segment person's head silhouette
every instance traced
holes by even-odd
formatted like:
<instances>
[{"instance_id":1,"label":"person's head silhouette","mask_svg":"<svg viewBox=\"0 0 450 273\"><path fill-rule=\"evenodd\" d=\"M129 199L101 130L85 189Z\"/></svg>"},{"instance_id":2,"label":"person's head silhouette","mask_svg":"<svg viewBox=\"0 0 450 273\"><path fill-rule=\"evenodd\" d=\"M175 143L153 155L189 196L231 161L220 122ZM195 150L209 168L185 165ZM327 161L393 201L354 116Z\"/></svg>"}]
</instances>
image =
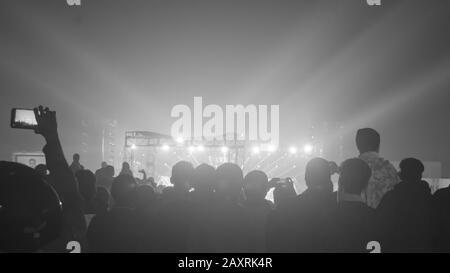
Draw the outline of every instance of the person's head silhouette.
<instances>
[{"instance_id":1,"label":"person's head silhouette","mask_svg":"<svg viewBox=\"0 0 450 273\"><path fill-rule=\"evenodd\" d=\"M62 223L62 205L57 194L53 188L43 180L41 176L34 170L24 165L11 162L0 161L0 252L33 252L38 250L54 240L60 235Z\"/></svg>"},{"instance_id":2,"label":"person's head silhouette","mask_svg":"<svg viewBox=\"0 0 450 273\"><path fill-rule=\"evenodd\" d=\"M372 171L367 163L362 160L358 158L353 158L347 160L342 163L340 168L339 187L339 192L344 193L350 195L361 195L364 190L366 189L371 176Z\"/></svg>"},{"instance_id":3,"label":"person's head silhouette","mask_svg":"<svg viewBox=\"0 0 450 273\"><path fill-rule=\"evenodd\" d=\"M194 168L192 164L190 162L184 161L178 161L172 168L172 172L171 176L170 181L174 186L174 188L180 189L184 191L188 191L190 187L190 181L192 178L194 172Z\"/></svg>"},{"instance_id":4,"label":"person's head silhouette","mask_svg":"<svg viewBox=\"0 0 450 273\"><path fill-rule=\"evenodd\" d=\"M36 160L34 158L30 158L32 159L29 159L29 165L28 163L29 167L34 168L36 167Z\"/></svg>"},{"instance_id":5,"label":"person's head silhouette","mask_svg":"<svg viewBox=\"0 0 450 273\"><path fill-rule=\"evenodd\" d=\"M126 174L122 174L114 178L111 188L111 194L113 199L116 206L123 207L134 207L136 199L136 192L137 184L135 180L132 176Z\"/></svg>"},{"instance_id":6,"label":"person's head silhouette","mask_svg":"<svg viewBox=\"0 0 450 273\"><path fill-rule=\"evenodd\" d=\"M95 195L96 191L96 179L94 174L89 170L80 170L75 173L78 182L80 195L82 196L84 200L88 202L92 201Z\"/></svg>"},{"instance_id":7,"label":"person's head silhouette","mask_svg":"<svg viewBox=\"0 0 450 273\"><path fill-rule=\"evenodd\" d=\"M115 171L114 167L110 165L109 165L105 167L105 170L104 175L109 178L110 178L114 177Z\"/></svg>"},{"instance_id":8,"label":"person's head silhouette","mask_svg":"<svg viewBox=\"0 0 450 273\"><path fill-rule=\"evenodd\" d=\"M122 165L122 170L130 170L130 166L128 162L123 162Z\"/></svg>"},{"instance_id":9,"label":"person's head silhouette","mask_svg":"<svg viewBox=\"0 0 450 273\"><path fill-rule=\"evenodd\" d=\"M356 136L356 144L358 149L361 155L362 154L368 152L379 152L380 146L380 134L375 130L371 128L364 128L358 130Z\"/></svg>"},{"instance_id":10,"label":"person's head silhouette","mask_svg":"<svg viewBox=\"0 0 450 273\"><path fill-rule=\"evenodd\" d=\"M215 183L216 173L216 171L214 167L207 164L201 164L195 168L193 177L191 183L191 185L197 193L202 194L209 194L213 192L213 188Z\"/></svg>"},{"instance_id":11,"label":"person's head silhouette","mask_svg":"<svg viewBox=\"0 0 450 273\"><path fill-rule=\"evenodd\" d=\"M331 179L331 174L330 163L326 160L322 158L313 158L307 163L305 173L305 178L306 184L309 189L313 189L324 190L332 192L333 190L333 185Z\"/></svg>"},{"instance_id":12,"label":"person's head silhouette","mask_svg":"<svg viewBox=\"0 0 450 273\"><path fill-rule=\"evenodd\" d=\"M238 165L231 163L224 163L217 168L216 173L216 185L215 189L218 196L223 197L227 199L238 200L239 196L240 196L243 184L243 173L241 169Z\"/></svg>"},{"instance_id":13,"label":"person's head silhouette","mask_svg":"<svg viewBox=\"0 0 450 273\"><path fill-rule=\"evenodd\" d=\"M256 200L263 200L267 194L267 193L269 189L268 179L267 175L263 172L258 170L255 170L250 172L245 176L244 181L244 191L246 196L249 201Z\"/></svg>"},{"instance_id":14,"label":"person's head silhouette","mask_svg":"<svg viewBox=\"0 0 450 273\"><path fill-rule=\"evenodd\" d=\"M399 167L400 167L400 171L399 176L402 180L403 181L417 182L422 180L422 175L425 169L423 164L420 160L413 158L406 158L401 161Z\"/></svg>"},{"instance_id":15,"label":"person's head silhouette","mask_svg":"<svg viewBox=\"0 0 450 273\"><path fill-rule=\"evenodd\" d=\"M108 165L107 162L103 161L101 163L101 168L104 168Z\"/></svg>"},{"instance_id":16,"label":"person's head silhouette","mask_svg":"<svg viewBox=\"0 0 450 273\"><path fill-rule=\"evenodd\" d=\"M73 161L75 162L79 162L80 160L80 155L78 153L74 153L76 154L73 154Z\"/></svg>"}]
</instances>

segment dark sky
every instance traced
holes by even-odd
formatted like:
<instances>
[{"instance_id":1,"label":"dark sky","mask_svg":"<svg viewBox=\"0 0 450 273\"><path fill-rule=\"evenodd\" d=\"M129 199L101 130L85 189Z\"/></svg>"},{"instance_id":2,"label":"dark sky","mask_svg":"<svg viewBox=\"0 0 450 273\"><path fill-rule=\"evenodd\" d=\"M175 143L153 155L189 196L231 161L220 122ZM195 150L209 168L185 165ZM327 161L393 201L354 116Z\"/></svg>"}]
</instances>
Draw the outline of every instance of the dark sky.
<instances>
[{"instance_id":1,"label":"dark sky","mask_svg":"<svg viewBox=\"0 0 450 273\"><path fill-rule=\"evenodd\" d=\"M450 175L449 139L450 93L450 2L445 0L408 0L402 1L382 0L382 7L369 7L364 0L253 1L135 0L82 0L82 7L69 7L64 0L35 1L3 0L0 6L0 129L0 159L10 160L12 152L41 150L43 141L31 132L9 128L10 109L14 107L32 107L42 103L57 110L62 141L68 155L78 150L81 120L117 119L122 130L148 130L169 134L171 122L170 111L175 104L193 104L193 96L202 96L205 104L280 104L281 143L287 145L303 137L308 125L328 121L342 124L346 132L346 154L354 156L353 138L357 127L375 127L382 135L382 154L393 161L412 155L426 161L443 161L446 176Z\"/></svg>"}]
</instances>

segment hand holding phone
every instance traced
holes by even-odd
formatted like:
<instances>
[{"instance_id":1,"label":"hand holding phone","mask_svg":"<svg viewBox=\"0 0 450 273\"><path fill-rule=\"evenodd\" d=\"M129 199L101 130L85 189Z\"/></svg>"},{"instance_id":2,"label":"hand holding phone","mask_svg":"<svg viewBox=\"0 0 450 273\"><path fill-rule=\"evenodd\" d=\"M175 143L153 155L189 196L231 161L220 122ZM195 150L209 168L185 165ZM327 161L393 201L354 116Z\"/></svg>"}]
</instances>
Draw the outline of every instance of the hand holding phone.
<instances>
[{"instance_id":1,"label":"hand holding phone","mask_svg":"<svg viewBox=\"0 0 450 273\"><path fill-rule=\"evenodd\" d=\"M12 128L25 129L31 129L35 131L35 133L40 134L47 139L57 137L57 128L56 115L55 111L50 111L48 107L39 106L39 107L32 109L17 108L13 108L11 112L11 122L10 124Z\"/></svg>"},{"instance_id":2,"label":"hand holding phone","mask_svg":"<svg viewBox=\"0 0 450 273\"><path fill-rule=\"evenodd\" d=\"M284 187L288 185L293 184L293 183L292 179L288 177L289 178L272 178L269 182L269 188L280 187Z\"/></svg>"},{"instance_id":3,"label":"hand holding phone","mask_svg":"<svg viewBox=\"0 0 450 273\"><path fill-rule=\"evenodd\" d=\"M35 133L41 135L48 140L48 139L57 138L57 129L56 112L54 111L50 111L48 107L44 109L43 105L33 109L37 121L37 125L35 129Z\"/></svg>"}]
</instances>

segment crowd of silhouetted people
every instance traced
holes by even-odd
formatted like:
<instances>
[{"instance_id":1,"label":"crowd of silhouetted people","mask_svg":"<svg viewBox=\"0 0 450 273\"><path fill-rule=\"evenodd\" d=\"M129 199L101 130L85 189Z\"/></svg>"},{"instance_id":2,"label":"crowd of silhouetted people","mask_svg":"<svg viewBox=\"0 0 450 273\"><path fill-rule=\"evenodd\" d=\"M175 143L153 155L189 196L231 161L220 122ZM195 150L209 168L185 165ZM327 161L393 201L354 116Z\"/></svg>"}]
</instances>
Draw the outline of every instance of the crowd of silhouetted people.
<instances>
[{"instance_id":1,"label":"crowd of silhouetted people","mask_svg":"<svg viewBox=\"0 0 450 273\"><path fill-rule=\"evenodd\" d=\"M101 168L93 172L81 165L79 154L73 155L73 162L69 165L64 156L57 132L56 114L47 108L37 107L35 113L38 124L36 132L46 139L44 150L46 165L39 164L35 169L13 162L0 161L0 252L70 252L69 242L75 242L81 252L154 252L198 253L353 252L450 252L450 187L432 192L428 183L422 179L424 164L414 157L402 160L398 171L390 162L379 155L380 137L378 132L367 127L356 132L356 145L360 153L338 165L323 158L312 158L305 166L305 182L308 189L297 195L292 179L269 179L261 170L253 170L245 174L237 164L225 163L215 168L205 163L195 167L190 162L180 161L172 167L170 181L173 186L162 188L143 172L142 178L135 178L126 161L117 175L113 167L103 162ZM334 192L331 175L339 175L338 189ZM266 200L266 194L273 188L273 201Z\"/></svg>"}]
</instances>

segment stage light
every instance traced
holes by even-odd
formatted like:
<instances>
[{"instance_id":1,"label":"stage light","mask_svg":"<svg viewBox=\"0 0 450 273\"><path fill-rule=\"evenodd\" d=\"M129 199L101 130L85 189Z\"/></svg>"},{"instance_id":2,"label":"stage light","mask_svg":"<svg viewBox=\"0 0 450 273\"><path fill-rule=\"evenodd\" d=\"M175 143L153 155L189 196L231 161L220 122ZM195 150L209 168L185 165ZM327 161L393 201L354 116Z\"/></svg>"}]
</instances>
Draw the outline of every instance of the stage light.
<instances>
[{"instance_id":1,"label":"stage light","mask_svg":"<svg viewBox=\"0 0 450 273\"><path fill-rule=\"evenodd\" d=\"M166 144L165 144L161 146L161 148L163 151L167 151L170 150L170 146Z\"/></svg>"},{"instance_id":2,"label":"stage light","mask_svg":"<svg viewBox=\"0 0 450 273\"><path fill-rule=\"evenodd\" d=\"M298 150L297 147L293 146L292 145L289 149L289 152L292 154L296 154Z\"/></svg>"},{"instance_id":3,"label":"stage light","mask_svg":"<svg viewBox=\"0 0 450 273\"><path fill-rule=\"evenodd\" d=\"M137 148L135 144L132 144L131 147L132 150L135 150Z\"/></svg>"},{"instance_id":4,"label":"stage light","mask_svg":"<svg viewBox=\"0 0 450 273\"><path fill-rule=\"evenodd\" d=\"M205 147L203 145L199 145L198 147L197 145L197 151L200 151L201 152L205 150Z\"/></svg>"},{"instance_id":5,"label":"stage light","mask_svg":"<svg viewBox=\"0 0 450 273\"><path fill-rule=\"evenodd\" d=\"M268 147L268 151L271 152L272 152L276 151L276 147L273 145L269 145Z\"/></svg>"},{"instance_id":6,"label":"stage light","mask_svg":"<svg viewBox=\"0 0 450 273\"><path fill-rule=\"evenodd\" d=\"M258 147L253 147L252 149L252 153L257 154L261 153L260 152L260 148Z\"/></svg>"},{"instance_id":7,"label":"stage light","mask_svg":"<svg viewBox=\"0 0 450 273\"><path fill-rule=\"evenodd\" d=\"M227 153L229 149L228 147L224 146L222 147L221 148L221 152L223 153Z\"/></svg>"},{"instance_id":8,"label":"stage light","mask_svg":"<svg viewBox=\"0 0 450 273\"><path fill-rule=\"evenodd\" d=\"M176 142L179 143L183 143L184 142L184 138L182 137L178 137L177 139L176 137Z\"/></svg>"},{"instance_id":9,"label":"stage light","mask_svg":"<svg viewBox=\"0 0 450 273\"><path fill-rule=\"evenodd\" d=\"M188 149L189 152L191 153L195 151L195 147L193 146L189 146Z\"/></svg>"},{"instance_id":10,"label":"stage light","mask_svg":"<svg viewBox=\"0 0 450 273\"><path fill-rule=\"evenodd\" d=\"M308 155L312 154L312 153L314 149L314 147L310 144L305 144L303 148L303 152Z\"/></svg>"}]
</instances>

